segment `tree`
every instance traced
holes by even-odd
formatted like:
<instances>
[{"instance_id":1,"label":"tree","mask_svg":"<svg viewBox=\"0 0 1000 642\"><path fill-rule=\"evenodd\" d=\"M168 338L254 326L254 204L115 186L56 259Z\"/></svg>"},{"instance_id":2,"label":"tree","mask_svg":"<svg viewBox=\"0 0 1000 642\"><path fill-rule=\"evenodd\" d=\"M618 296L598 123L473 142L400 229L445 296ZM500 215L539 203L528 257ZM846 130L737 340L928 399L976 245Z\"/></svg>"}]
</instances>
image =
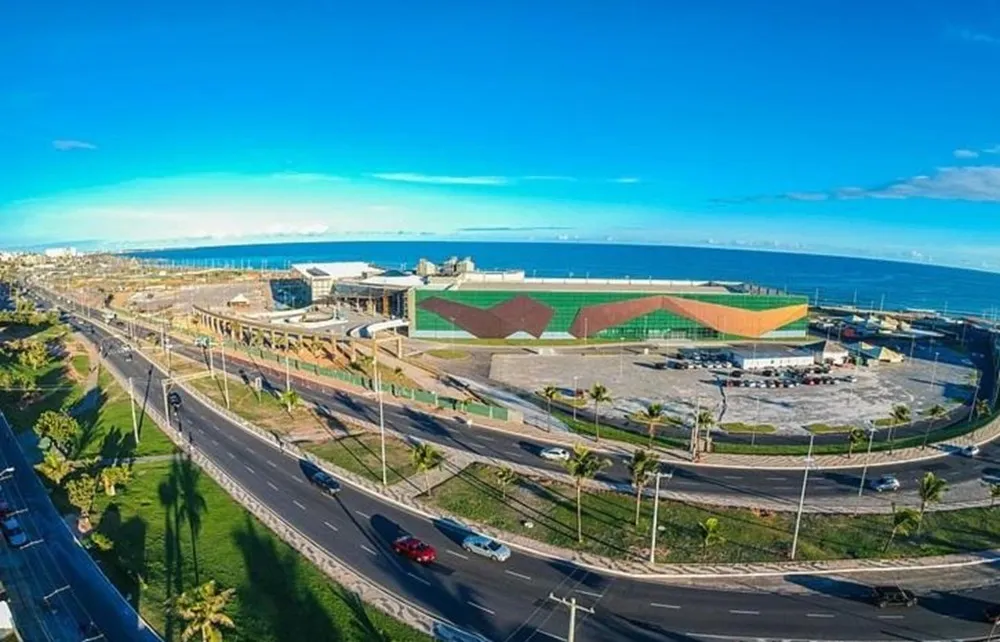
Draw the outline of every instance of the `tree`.
<instances>
[{"instance_id":1,"label":"tree","mask_svg":"<svg viewBox=\"0 0 1000 642\"><path fill-rule=\"evenodd\" d=\"M218 592L215 581L211 581L182 593L174 599L171 609L172 614L184 622L185 626L181 634L181 641L186 642L197 636L204 642L222 642L222 628L236 629L235 624L224 612L235 593L235 589L231 588Z\"/></svg>"},{"instance_id":2,"label":"tree","mask_svg":"<svg viewBox=\"0 0 1000 642\"><path fill-rule=\"evenodd\" d=\"M58 452L54 450L48 450L45 454L43 461L35 466L38 471L58 486L66 476L70 474L73 470L73 464Z\"/></svg>"},{"instance_id":3,"label":"tree","mask_svg":"<svg viewBox=\"0 0 1000 642\"><path fill-rule=\"evenodd\" d=\"M298 392L292 389L288 389L280 393L279 396L280 401L285 405L288 413L291 414L293 410L301 401L301 397Z\"/></svg>"},{"instance_id":4,"label":"tree","mask_svg":"<svg viewBox=\"0 0 1000 642\"><path fill-rule=\"evenodd\" d=\"M643 421L647 423L648 437L648 447L652 447L655 431L656 424L662 419L664 412L663 404L657 403L652 403L645 408L640 415Z\"/></svg>"},{"instance_id":5,"label":"tree","mask_svg":"<svg viewBox=\"0 0 1000 642\"><path fill-rule=\"evenodd\" d=\"M997 499L1000 498L1000 483L991 483L989 486L990 497L991 501L990 506L991 509L995 507Z\"/></svg>"},{"instance_id":6,"label":"tree","mask_svg":"<svg viewBox=\"0 0 1000 642\"><path fill-rule=\"evenodd\" d=\"M927 472L921 480L918 489L918 494L920 498L920 504L919 515L920 521L917 526L917 534L919 534L926 507L929 503L938 503L948 488L947 481L937 476L932 472Z\"/></svg>"},{"instance_id":7,"label":"tree","mask_svg":"<svg viewBox=\"0 0 1000 642\"><path fill-rule=\"evenodd\" d=\"M442 453L429 443L424 442L416 444L412 451L411 455L413 463L419 472L423 472L425 483L426 491L429 496L431 492L429 480L429 472L441 465L443 461L443 457Z\"/></svg>"},{"instance_id":8,"label":"tree","mask_svg":"<svg viewBox=\"0 0 1000 642\"><path fill-rule=\"evenodd\" d=\"M704 428L707 433L715 423L715 416L709 409L701 409L698 413L695 419L696 425L694 435L702 435L702 429ZM696 457L700 445L695 441L694 446ZM709 441L706 433L706 443Z\"/></svg>"},{"instance_id":9,"label":"tree","mask_svg":"<svg viewBox=\"0 0 1000 642\"><path fill-rule=\"evenodd\" d=\"M927 416L934 420L940 419L942 417L947 414L947 410L939 404L936 404L927 410Z\"/></svg>"},{"instance_id":10,"label":"tree","mask_svg":"<svg viewBox=\"0 0 1000 642\"><path fill-rule=\"evenodd\" d=\"M975 415L978 417L982 417L988 415L990 411L990 407L989 402L985 399L978 399L975 403Z\"/></svg>"},{"instance_id":11,"label":"tree","mask_svg":"<svg viewBox=\"0 0 1000 642\"><path fill-rule=\"evenodd\" d=\"M582 528L582 487L584 480L593 478L603 469L611 465L611 461L596 454L580 444L574 446L574 451L570 459L565 462L565 466L569 474L574 477L576 494L577 520L577 526L578 542L583 543Z\"/></svg>"},{"instance_id":12,"label":"tree","mask_svg":"<svg viewBox=\"0 0 1000 642\"><path fill-rule=\"evenodd\" d=\"M909 407L904 404L898 404L892 407L891 418L894 425L904 424L909 422L911 419L911 412Z\"/></svg>"},{"instance_id":13,"label":"tree","mask_svg":"<svg viewBox=\"0 0 1000 642\"><path fill-rule=\"evenodd\" d=\"M80 529L85 531L85 524L89 523L89 516L92 509L96 493L95 479L89 475L85 474L77 478L70 480L66 485L67 496L70 503L80 511Z\"/></svg>"},{"instance_id":14,"label":"tree","mask_svg":"<svg viewBox=\"0 0 1000 642\"><path fill-rule=\"evenodd\" d=\"M588 394L590 399L594 405L594 421L596 437L596 441L600 441L600 432L599 417L600 405L603 403L610 403L611 397L607 389L603 384L595 383L591 388Z\"/></svg>"},{"instance_id":15,"label":"tree","mask_svg":"<svg viewBox=\"0 0 1000 642\"><path fill-rule=\"evenodd\" d=\"M865 441L866 436L865 431L859 428L852 428L848 434L849 445L848 458L851 458L854 449Z\"/></svg>"},{"instance_id":16,"label":"tree","mask_svg":"<svg viewBox=\"0 0 1000 642\"><path fill-rule=\"evenodd\" d=\"M131 470L124 466L118 465L116 466L109 466L101 469L99 478L104 490L106 496L114 496L116 493L116 486L127 484L131 479Z\"/></svg>"},{"instance_id":17,"label":"tree","mask_svg":"<svg viewBox=\"0 0 1000 642\"><path fill-rule=\"evenodd\" d=\"M882 550L883 556L887 552L897 535L907 536L915 529L919 529L921 519L921 515L916 511L910 508L904 508L896 510L894 505L892 517L892 527L890 531L889 536Z\"/></svg>"},{"instance_id":18,"label":"tree","mask_svg":"<svg viewBox=\"0 0 1000 642\"><path fill-rule=\"evenodd\" d=\"M503 466L496 471L496 477L501 489L503 500L506 500L507 487L517 481L518 477L517 473L513 469L508 466Z\"/></svg>"},{"instance_id":19,"label":"tree","mask_svg":"<svg viewBox=\"0 0 1000 642\"><path fill-rule=\"evenodd\" d=\"M714 545L724 543L725 539L721 532L721 527L718 518L711 517L699 523L702 536L703 554L706 554L709 548Z\"/></svg>"},{"instance_id":20,"label":"tree","mask_svg":"<svg viewBox=\"0 0 1000 642\"><path fill-rule=\"evenodd\" d=\"M110 551L114 546L114 542L109 537L102 533L98 532L93 532L90 537L90 542L94 547L103 552Z\"/></svg>"},{"instance_id":21,"label":"tree","mask_svg":"<svg viewBox=\"0 0 1000 642\"><path fill-rule=\"evenodd\" d=\"M636 499L634 525L637 529L639 521L642 493L654 474L658 471L660 464L659 457L651 452L643 450L637 450L633 452L633 456L628 465L632 484L636 494Z\"/></svg>"},{"instance_id":22,"label":"tree","mask_svg":"<svg viewBox=\"0 0 1000 642\"><path fill-rule=\"evenodd\" d=\"M544 387L541 394L547 401L547 411L550 416L552 412L552 401L559 396L559 389L554 386L549 385Z\"/></svg>"},{"instance_id":23,"label":"tree","mask_svg":"<svg viewBox=\"0 0 1000 642\"><path fill-rule=\"evenodd\" d=\"M42 437L47 437L59 446L61 450L65 453L71 441L82 431L76 419L64 412L46 411L37 418L34 428L35 432Z\"/></svg>"},{"instance_id":24,"label":"tree","mask_svg":"<svg viewBox=\"0 0 1000 642\"><path fill-rule=\"evenodd\" d=\"M26 344L23 349L18 352L18 363L23 366L32 370L37 370L46 364L49 358L49 354L47 349L43 343L36 341L31 341Z\"/></svg>"}]
</instances>

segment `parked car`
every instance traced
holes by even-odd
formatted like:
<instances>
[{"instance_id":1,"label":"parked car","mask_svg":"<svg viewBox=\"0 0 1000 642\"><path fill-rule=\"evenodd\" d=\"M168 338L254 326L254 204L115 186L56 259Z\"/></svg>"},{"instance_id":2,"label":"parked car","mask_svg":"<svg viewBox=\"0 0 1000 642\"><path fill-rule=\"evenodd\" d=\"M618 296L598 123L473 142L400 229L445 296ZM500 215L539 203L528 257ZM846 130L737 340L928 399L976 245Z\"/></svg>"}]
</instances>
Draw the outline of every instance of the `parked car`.
<instances>
[{"instance_id":1,"label":"parked car","mask_svg":"<svg viewBox=\"0 0 1000 642\"><path fill-rule=\"evenodd\" d=\"M436 552L434 548L415 537L409 535L405 535L393 541L392 546L394 552L420 564L427 564L436 561Z\"/></svg>"},{"instance_id":2,"label":"parked car","mask_svg":"<svg viewBox=\"0 0 1000 642\"><path fill-rule=\"evenodd\" d=\"M977 445L973 444L961 449L960 454L963 456L971 458L978 456L980 453L980 449Z\"/></svg>"},{"instance_id":3,"label":"parked car","mask_svg":"<svg viewBox=\"0 0 1000 642\"><path fill-rule=\"evenodd\" d=\"M324 492L331 495L335 495L340 492L341 488L340 484L329 474L324 471L316 471L309 476L310 483L312 483Z\"/></svg>"},{"instance_id":4,"label":"parked car","mask_svg":"<svg viewBox=\"0 0 1000 642\"><path fill-rule=\"evenodd\" d=\"M509 559L511 555L510 549L504 545L490 538L480 535L470 535L463 540L462 547L464 550L478 554L498 562L503 562Z\"/></svg>"},{"instance_id":5,"label":"parked car","mask_svg":"<svg viewBox=\"0 0 1000 642\"><path fill-rule=\"evenodd\" d=\"M27 542L27 535L20 525L18 521L15 517L9 517L0 523L5 537L10 546L17 548L24 546Z\"/></svg>"},{"instance_id":6,"label":"parked car","mask_svg":"<svg viewBox=\"0 0 1000 642\"><path fill-rule=\"evenodd\" d=\"M557 447L549 447L541 450L540 455L543 459L555 461L568 461L570 458L570 453L566 449Z\"/></svg>"},{"instance_id":7,"label":"parked car","mask_svg":"<svg viewBox=\"0 0 1000 642\"><path fill-rule=\"evenodd\" d=\"M896 606L911 607L917 605L917 598L914 593L898 586L877 586L872 588L872 598L873 602L877 608L885 608L889 606Z\"/></svg>"},{"instance_id":8,"label":"parked car","mask_svg":"<svg viewBox=\"0 0 1000 642\"><path fill-rule=\"evenodd\" d=\"M877 492L892 491L897 491L900 487L900 483L894 475L884 475L872 480L871 484L871 488Z\"/></svg>"}]
</instances>

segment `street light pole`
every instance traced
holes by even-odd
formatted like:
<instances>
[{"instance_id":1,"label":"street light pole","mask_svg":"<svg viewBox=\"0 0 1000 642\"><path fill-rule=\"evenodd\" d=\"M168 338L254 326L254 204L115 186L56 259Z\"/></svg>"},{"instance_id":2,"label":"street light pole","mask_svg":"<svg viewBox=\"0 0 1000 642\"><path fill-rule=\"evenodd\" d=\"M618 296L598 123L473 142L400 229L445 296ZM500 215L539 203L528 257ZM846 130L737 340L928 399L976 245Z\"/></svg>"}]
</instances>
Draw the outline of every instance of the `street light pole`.
<instances>
[{"instance_id":1,"label":"street light pole","mask_svg":"<svg viewBox=\"0 0 1000 642\"><path fill-rule=\"evenodd\" d=\"M220 343L221 352L222 368L222 375L225 399L227 409L230 409L230 398L228 386L228 376L226 367L225 352L225 345L224 340Z\"/></svg>"},{"instance_id":2,"label":"street light pole","mask_svg":"<svg viewBox=\"0 0 1000 642\"><path fill-rule=\"evenodd\" d=\"M796 519L790 556L790 560L794 561L796 554L801 521L804 505L809 471L814 461L812 457L813 444L815 435L811 434L808 452L805 462L806 463L803 474L803 479L798 509Z\"/></svg>"},{"instance_id":3,"label":"street light pole","mask_svg":"<svg viewBox=\"0 0 1000 642\"><path fill-rule=\"evenodd\" d=\"M384 419L384 412L382 391L381 378L377 360L378 352L378 344L376 339L374 346L374 354L373 363L374 375L378 405L380 438L380 444L382 483L383 489L387 489L387 468Z\"/></svg>"},{"instance_id":4,"label":"street light pole","mask_svg":"<svg viewBox=\"0 0 1000 642\"><path fill-rule=\"evenodd\" d=\"M876 432L873 426L868 428L869 438L869 442L866 455L865 463L863 467L858 494L859 499L862 497L871 453L873 445L873 440Z\"/></svg>"},{"instance_id":5,"label":"street light pole","mask_svg":"<svg viewBox=\"0 0 1000 642\"><path fill-rule=\"evenodd\" d=\"M574 423L577 420L578 384L579 377L574 375L573 380L573 406L572 410Z\"/></svg>"},{"instance_id":6,"label":"street light pole","mask_svg":"<svg viewBox=\"0 0 1000 642\"><path fill-rule=\"evenodd\" d=\"M654 505L651 538L649 564L655 564L655 558L656 542L658 527L658 511L660 487L660 481L661 477L665 477L669 480L673 475L673 469L665 473L657 471L656 475L655 490L653 501Z\"/></svg>"},{"instance_id":7,"label":"street light pole","mask_svg":"<svg viewBox=\"0 0 1000 642\"><path fill-rule=\"evenodd\" d=\"M138 426L135 405L135 394L132 376L128 378L129 387L130 405L133 430L134 442L137 446L139 443L139 439Z\"/></svg>"},{"instance_id":8,"label":"street light pole","mask_svg":"<svg viewBox=\"0 0 1000 642\"><path fill-rule=\"evenodd\" d=\"M559 598L550 592L548 598L569 607L570 611L569 626L567 642L575 642L576 615L576 611L581 610L588 613L593 614L594 610L591 608L583 607L578 605L575 597L571 597L568 601L564 598Z\"/></svg>"},{"instance_id":9,"label":"street light pole","mask_svg":"<svg viewBox=\"0 0 1000 642\"><path fill-rule=\"evenodd\" d=\"M286 393L290 388L290 369L289 362L288 349L286 346L285 355L285 363L286 385Z\"/></svg>"}]
</instances>

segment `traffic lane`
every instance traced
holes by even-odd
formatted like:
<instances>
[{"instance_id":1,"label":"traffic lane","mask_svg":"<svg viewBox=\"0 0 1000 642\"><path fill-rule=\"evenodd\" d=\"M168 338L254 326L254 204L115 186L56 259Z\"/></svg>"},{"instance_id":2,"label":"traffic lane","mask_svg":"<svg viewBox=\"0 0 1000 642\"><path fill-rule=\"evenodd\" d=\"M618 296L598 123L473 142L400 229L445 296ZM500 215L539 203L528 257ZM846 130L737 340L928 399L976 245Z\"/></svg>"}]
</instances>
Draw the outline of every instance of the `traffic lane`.
<instances>
[{"instance_id":1,"label":"traffic lane","mask_svg":"<svg viewBox=\"0 0 1000 642\"><path fill-rule=\"evenodd\" d=\"M225 450L221 449L224 442L218 441L219 450L213 450L213 461L227 469L236 479L244 480L250 488L266 496L268 485L260 486L257 477L256 471L251 472L247 467L253 468L253 463L265 470L272 467L265 461L260 461L253 458L261 456L259 452L262 448L271 449L257 439L205 408L198 411L189 420L190 428L194 428L195 424L199 424L199 430L204 429L205 435L214 434L220 435L224 432L231 433L232 441L239 442L246 452L240 452L238 458L234 452L232 457L226 450L231 450L232 446L226 445ZM524 592L510 589L506 582L496 595L482 587L474 589L464 584L458 586L457 597L474 598L479 598L479 603L472 599L465 599L465 605L459 608L459 615L473 611L479 614L485 613L490 616L487 629L496 631L498 625L493 621L501 611L490 606L504 604L506 609L529 609L519 602L507 604L512 595L517 595ZM374 499L362 493L354 493L347 490L341 501L346 505L354 506L353 510L360 510L356 505L364 505L372 511L369 515L382 514L387 514L387 518L402 525L409 530L417 533L418 525L422 520L405 513L400 510L381 504ZM300 522L312 532L318 532L323 534L316 536L325 539L333 536L323 532L318 523L313 522L311 527L305 524L304 517L314 515L320 516L329 515L329 511L324 511L325 506L318 506L310 511L308 502L314 502L317 497L308 498L293 490L289 490L288 482L283 480L281 485L275 483L275 487L284 488L286 492L296 493L297 500L308 508L293 512L281 511L298 526ZM534 573L537 577L542 577L542 573L555 571L561 567L568 569L575 568L524 555L516 555L513 559L517 559L527 565L515 567L525 572L524 576L533 577L528 573ZM680 589L650 585L655 590L658 603L669 603L669 599L677 599L688 589ZM720 592L720 599L727 601L736 610L755 610L742 603L747 599L747 594L737 594L725 592ZM584 589L592 593L602 590L602 583L610 584L612 583L593 573L588 573L586 577L592 578L585 582L588 588ZM500 570L500 565L492 565L483 562L483 566L475 565L474 569L476 576L473 581L483 583L483 576L490 577L483 571ZM441 540L441 536L425 530L419 531L427 540L436 545L442 550L447 551L447 544ZM347 557L353 561L357 560L363 564L366 558L357 551L364 551L359 544L357 550L343 551L348 553ZM461 623L468 621L479 630L483 630L484 624L482 616L477 615L470 620L457 620ZM287 502L281 503L279 497L271 497L270 506L278 510L287 506ZM384 566L378 565L368 571L374 573L379 573L379 577L386 576ZM329 545L333 547L344 545L344 537L335 537ZM426 597L428 590L424 585L415 597ZM185 408L198 406L197 400L186 400ZM292 489L299 487L307 488L303 480L293 484ZM393 581L393 585L405 590L407 585ZM515 613L527 613L531 609L509 611ZM160 397L154 395L150 402L155 404ZM488 598L497 601L487 604L482 603ZM539 597L537 593L531 603L536 603ZM290 476L296 472L293 467L291 472L286 471ZM456 601L451 597L447 597L447 601L452 602ZM388 579L395 579L391 573ZM466 609L471 603L476 605ZM407 595L414 595L409 590ZM422 599L420 603L427 603ZM623 585L628 582L619 582ZM324 523L323 528L328 528ZM573 590L579 592L575 587Z\"/></svg>"}]
</instances>

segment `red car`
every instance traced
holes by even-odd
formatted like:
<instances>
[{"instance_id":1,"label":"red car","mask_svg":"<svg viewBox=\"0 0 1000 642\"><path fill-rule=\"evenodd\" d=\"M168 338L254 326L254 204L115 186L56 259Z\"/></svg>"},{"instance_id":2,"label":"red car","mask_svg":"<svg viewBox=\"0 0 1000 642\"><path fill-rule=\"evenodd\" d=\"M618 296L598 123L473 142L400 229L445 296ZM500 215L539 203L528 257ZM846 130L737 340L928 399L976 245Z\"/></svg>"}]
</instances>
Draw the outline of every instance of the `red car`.
<instances>
[{"instance_id":1,"label":"red car","mask_svg":"<svg viewBox=\"0 0 1000 642\"><path fill-rule=\"evenodd\" d=\"M417 563L426 564L436 561L436 552L433 547L410 535L406 535L395 540L392 545L394 551Z\"/></svg>"}]
</instances>

